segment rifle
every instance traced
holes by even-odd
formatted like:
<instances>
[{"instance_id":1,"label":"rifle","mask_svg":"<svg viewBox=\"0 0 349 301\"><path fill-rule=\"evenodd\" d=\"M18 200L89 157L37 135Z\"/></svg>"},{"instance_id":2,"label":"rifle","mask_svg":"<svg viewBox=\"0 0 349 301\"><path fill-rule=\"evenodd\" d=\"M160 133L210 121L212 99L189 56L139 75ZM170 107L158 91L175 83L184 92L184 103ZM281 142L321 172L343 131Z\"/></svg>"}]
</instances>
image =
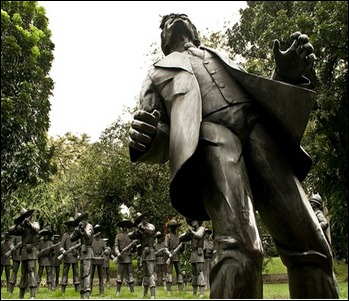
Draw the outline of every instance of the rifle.
<instances>
[{"instance_id":1,"label":"rifle","mask_svg":"<svg viewBox=\"0 0 349 301\"><path fill-rule=\"evenodd\" d=\"M156 257L159 253L160 255L160 251L161 252L166 248L162 247L164 248L161 248L155 252Z\"/></svg>"},{"instance_id":2,"label":"rifle","mask_svg":"<svg viewBox=\"0 0 349 301\"><path fill-rule=\"evenodd\" d=\"M122 255L132 247L138 242L138 239L134 239L133 241L124 248L121 250L120 255L116 256L113 258L113 262L117 264L118 262L118 257Z\"/></svg>"},{"instance_id":3,"label":"rifle","mask_svg":"<svg viewBox=\"0 0 349 301\"><path fill-rule=\"evenodd\" d=\"M14 247L14 249L11 249L5 253L5 256L8 257L14 252L22 246L22 241L18 242Z\"/></svg>"},{"instance_id":4,"label":"rifle","mask_svg":"<svg viewBox=\"0 0 349 301\"><path fill-rule=\"evenodd\" d=\"M55 244L53 244L43 249L38 252L38 257L40 257L45 254L45 253L50 251L54 248L60 244L60 242L59 242Z\"/></svg>"},{"instance_id":5,"label":"rifle","mask_svg":"<svg viewBox=\"0 0 349 301\"><path fill-rule=\"evenodd\" d=\"M112 253L110 257L114 263L117 263L117 257L115 257Z\"/></svg>"},{"instance_id":6,"label":"rifle","mask_svg":"<svg viewBox=\"0 0 349 301\"><path fill-rule=\"evenodd\" d=\"M178 252L181 248L183 244L183 242L180 242L179 244L174 250L172 254L172 257L169 257L166 261L167 266L169 263L170 265L171 259L173 256L174 255L178 253Z\"/></svg>"},{"instance_id":7,"label":"rifle","mask_svg":"<svg viewBox=\"0 0 349 301\"><path fill-rule=\"evenodd\" d=\"M60 262L66 254L70 253L74 250L80 247L81 247L81 242L71 247L67 250L66 251L65 253L60 254L57 258ZM95 236L92 237L95 237L101 233L99 232L93 235Z\"/></svg>"},{"instance_id":8,"label":"rifle","mask_svg":"<svg viewBox=\"0 0 349 301\"><path fill-rule=\"evenodd\" d=\"M74 250L80 247L81 247L81 242L71 247L67 250L66 251L65 253L60 254L57 258L60 262L66 254L70 253Z\"/></svg>"},{"instance_id":9,"label":"rifle","mask_svg":"<svg viewBox=\"0 0 349 301\"><path fill-rule=\"evenodd\" d=\"M103 257L106 253L107 249L105 249L102 253L102 254L98 256L94 256L93 259L98 260L104 260L104 257ZM111 255L112 257L112 254Z\"/></svg>"}]
</instances>

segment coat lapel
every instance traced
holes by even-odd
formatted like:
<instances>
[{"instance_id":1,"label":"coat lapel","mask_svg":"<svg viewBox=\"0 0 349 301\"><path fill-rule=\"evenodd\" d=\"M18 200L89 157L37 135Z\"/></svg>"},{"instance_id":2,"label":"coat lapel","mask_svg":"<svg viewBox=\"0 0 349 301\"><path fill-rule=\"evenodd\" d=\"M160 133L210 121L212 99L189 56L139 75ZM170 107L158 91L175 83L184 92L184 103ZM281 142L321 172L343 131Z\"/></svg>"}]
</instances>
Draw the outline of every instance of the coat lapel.
<instances>
[{"instance_id":1,"label":"coat lapel","mask_svg":"<svg viewBox=\"0 0 349 301\"><path fill-rule=\"evenodd\" d=\"M186 55L183 54L179 52L173 52L165 57L154 64L155 67L170 68L179 68L184 70L192 74L193 74L193 71L189 60Z\"/></svg>"}]
</instances>

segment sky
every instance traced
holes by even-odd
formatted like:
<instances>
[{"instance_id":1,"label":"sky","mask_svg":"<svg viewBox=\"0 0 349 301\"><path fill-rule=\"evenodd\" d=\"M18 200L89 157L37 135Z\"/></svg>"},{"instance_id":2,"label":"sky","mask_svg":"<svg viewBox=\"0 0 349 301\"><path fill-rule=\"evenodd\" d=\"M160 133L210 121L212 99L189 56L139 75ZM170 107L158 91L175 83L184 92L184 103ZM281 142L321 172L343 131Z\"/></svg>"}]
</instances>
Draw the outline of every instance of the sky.
<instances>
[{"instance_id":1,"label":"sky","mask_svg":"<svg viewBox=\"0 0 349 301\"><path fill-rule=\"evenodd\" d=\"M221 30L225 21L229 21L233 24L239 20L239 9L246 7L246 1L82 1L38 1L39 6L44 6L49 23L48 27L52 33L51 39L55 45L53 64L49 75L55 83L53 94L50 99L51 105L49 135L54 137L63 136L68 132L78 136L85 133L91 137L90 142L96 142L103 131L120 117L126 120L132 117L124 114L124 107L134 108L144 79L151 64L149 56L150 46L153 42L160 46L160 26L161 16L171 13L186 13L200 33L211 32Z\"/></svg>"}]
</instances>

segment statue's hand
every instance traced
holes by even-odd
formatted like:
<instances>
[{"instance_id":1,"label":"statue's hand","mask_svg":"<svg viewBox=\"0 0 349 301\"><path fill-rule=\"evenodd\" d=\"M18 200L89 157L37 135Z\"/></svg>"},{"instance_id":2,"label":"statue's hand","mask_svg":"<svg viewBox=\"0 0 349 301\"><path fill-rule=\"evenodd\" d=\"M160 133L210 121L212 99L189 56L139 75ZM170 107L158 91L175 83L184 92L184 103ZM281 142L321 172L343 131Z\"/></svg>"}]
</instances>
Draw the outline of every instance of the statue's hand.
<instances>
[{"instance_id":1,"label":"statue's hand","mask_svg":"<svg viewBox=\"0 0 349 301\"><path fill-rule=\"evenodd\" d=\"M157 125L159 121L160 117L160 111L155 110L151 113L147 112L143 110L139 110L134 114L134 118L131 124L131 127L129 133L129 147L137 150L142 152L146 152L150 146L155 136L157 129Z\"/></svg>"},{"instance_id":2,"label":"statue's hand","mask_svg":"<svg viewBox=\"0 0 349 301\"><path fill-rule=\"evenodd\" d=\"M273 51L276 63L277 69L277 73L286 81L290 83L294 83L301 78L307 66L311 64L315 59L314 49L311 43L310 44L308 36L299 32L296 32L291 35L291 39L294 40L292 44L288 49L284 51L280 50L280 43L278 40L274 40Z\"/></svg>"}]
</instances>

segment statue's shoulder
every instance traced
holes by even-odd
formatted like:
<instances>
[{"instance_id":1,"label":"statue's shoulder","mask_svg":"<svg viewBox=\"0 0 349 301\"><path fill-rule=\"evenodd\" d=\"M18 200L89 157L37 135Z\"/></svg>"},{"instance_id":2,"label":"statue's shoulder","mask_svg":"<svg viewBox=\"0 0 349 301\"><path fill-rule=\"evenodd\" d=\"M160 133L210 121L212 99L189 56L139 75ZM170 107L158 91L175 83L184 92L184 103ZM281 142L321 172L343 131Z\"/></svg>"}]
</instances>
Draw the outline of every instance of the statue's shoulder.
<instances>
[{"instance_id":1,"label":"statue's shoulder","mask_svg":"<svg viewBox=\"0 0 349 301\"><path fill-rule=\"evenodd\" d=\"M185 54L176 51L171 53L159 60L155 63L154 64L155 69L161 68L170 69L180 69L193 73L193 71L189 60L187 56Z\"/></svg>"}]
</instances>

